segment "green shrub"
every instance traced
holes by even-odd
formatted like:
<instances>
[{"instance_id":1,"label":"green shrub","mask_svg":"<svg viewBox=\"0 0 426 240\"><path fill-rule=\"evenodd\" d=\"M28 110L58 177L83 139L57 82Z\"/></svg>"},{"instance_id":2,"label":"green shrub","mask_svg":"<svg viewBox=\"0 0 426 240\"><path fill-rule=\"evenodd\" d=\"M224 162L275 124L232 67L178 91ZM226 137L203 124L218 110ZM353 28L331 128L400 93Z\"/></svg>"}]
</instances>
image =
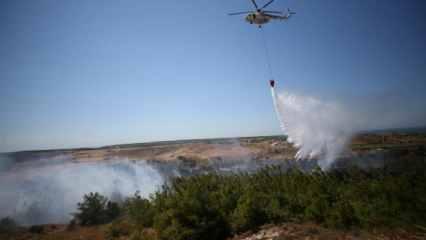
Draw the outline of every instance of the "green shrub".
<instances>
[{"instance_id":1,"label":"green shrub","mask_svg":"<svg viewBox=\"0 0 426 240\"><path fill-rule=\"evenodd\" d=\"M132 229L128 223L128 222L121 220L116 220L114 221L108 225L105 231L105 235L107 240L110 240L119 239L124 236L128 236L131 234L132 230Z\"/></svg>"},{"instance_id":2,"label":"green shrub","mask_svg":"<svg viewBox=\"0 0 426 240\"><path fill-rule=\"evenodd\" d=\"M42 234L44 231L44 227L40 225L34 225L32 226L27 230L31 233L38 234Z\"/></svg>"},{"instance_id":3,"label":"green shrub","mask_svg":"<svg viewBox=\"0 0 426 240\"><path fill-rule=\"evenodd\" d=\"M11 218L7 217L0 219L0 234L8 234L16 232L18 230L18 226L15 221Z\"/></svg>"},{"instance_id":4,"label":"green shrub","mask_svg":"<svg viewBox=\"0 0 426 240\"><path fill-rule=\"evenodd\" d=\"M136 228L141 229L149 227L152 227L153 223L154 214L154 210L150 201L141 197L139 192L136 192L134 196L127 199L125 203L125 209L128 216L130 220L134 225Z\"/></svg>"},{"instance_id":5,"label":"green shrub","mask_svg":"<svg viewBox=\"0 0 426 240\"><path fill-rule=\"evenodd\" d=\"M214 199L212 193L214 193L220 188L218 176L210 175L205 176L194 177L195 181L189 180L191 178L178 178L173 180L170 185L164 187L162 192L157 194L154 198L153 203L155 209L154 226L157 230L161 239L174 239L178 240L189 239L223 239L231 234L228 222L221 213L218 203L213 201Z\"/></svg>"},{"instance_id":6,"label":"green shrub","mask_svg":"<svg viewBox=\"0 0 426 240\"><path fill-rule=\"evenodd\" d=\"M158 239L156 235L154 233L146 231L142 231L144 232L136 232L132 233L128 239L129 240L156 240Z\"/></svg>"},{"instance_id":7,"label":"green shrub","mask_svg":"<svg viewBox=\"0 0 426 240\"><path fill-rule=\"evenodd\" d=\"M78 203L78 211L75 215L75 217L82 226L88 226L102 224L110 222L120 216L121 212L120 206L116 203L108 201L108 199L98 193L92 193L92 192L83 196L83 202Z\"/></svg>"},{"instance_id":8,"label":"green shrub","mask_svg":"<svg viewBox=\"0 0 426 240\"><path fill-rule=\"evenodd\" d=\"M68 231L72 231L76 229L77 225L77 223L75 219L72 219L68 224L66 227L67 232Z\"/></svg>"},{"instance_id":9,"label":"green shrub","mask_svg":"<svg viewBox=\"0 0 426 240\"><path fill-rule=\"evenodd\" d=\"M258 195L250 191L245 194L241 196L236 207L232 213L230 218L231 224L233 231L237 233L253 229L268 222L268 218L265 212L267 206L265 201Z\"/></svg>"},{"instance_id":10,"label":"green shrub","mask_svg":"<svg viewBox=\"0 0 426 240\"><path fill-rule=\"evenodd\" d=\"M253 174L232 174L228 175L210 174L172 179L148 199L144 199L137 193L125 202L126 218L132 226L130 239L145 239L147 228L154 228L157 234L148 236L152 238L179 240L187 239L192 240L226 239L232 235L257 228L264 224L305 221L314 222L335 228L360 228L422 226L426 225L426 168L424 163L409 171L385 172L381 169L366 171L354 168L342 171L322 172L319 168L309 174L296 169L284 170L278 167L268 167ZM89 206L107 205L106 200L98 196L89 195L80 207ZM111 235L120 235L119 230L112 229ZM98 204L89 204L92 200ZM88 209L99 209L92 207Z\"/></svg>"},{"instance_id":11,"label":"green shrub","mask_svg":"<svg viewBox=\"0 0 426 240\"><path fill-rule=\"evenodd\" d=\"M115 202L108 201L106 205L105 213L106 217L106 221L110 222L111 221L118 218L121 214L121 209L119 204Z\"/></svg>"},{"instance_id":12,"label":"green shrub","mask_svg":"<svg viewBox=\"0 0 426 240\"><path fill-rule=\"evenodd\" d=\"M247 174L240 174L223 176L212 174L174 179L160 191L154 195L151 201L154 211L154 226L164 240L172 235L174 239L223 239L229 235L253 229L267 223L277 223L289 221L299 221L308 220L336 228L365 227L363 228L380 227L407 226L417 223L424 223L426 218L425 206L426 192L426 176L416 171L383 174L381 170L364 171L356 168L340 171L323 172L318 169L310 173L304 173L296 169L284 171L278 167L269 167L251 175Z\"/></svg>"}]
</instances>

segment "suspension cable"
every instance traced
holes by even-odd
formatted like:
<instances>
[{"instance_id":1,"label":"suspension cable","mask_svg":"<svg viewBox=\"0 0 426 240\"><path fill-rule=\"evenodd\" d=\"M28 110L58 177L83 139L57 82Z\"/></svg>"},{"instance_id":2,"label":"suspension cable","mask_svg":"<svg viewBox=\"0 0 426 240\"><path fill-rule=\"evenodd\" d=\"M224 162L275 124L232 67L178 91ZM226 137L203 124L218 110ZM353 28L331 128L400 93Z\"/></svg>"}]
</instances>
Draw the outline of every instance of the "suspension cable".
<instances>
[{"instance_id":1,"label":"suspension cable","mask_svg":"<svg viewBox=\"0 0 426 240\"><path fill-rule=\"evenodd\" d=\"M270 80L274 80L274 78L272 69L272 65L270 61L269 53L267 45L267 41L265 36L263 28L260 28L261 36L262 34L262 39L264 47L266 60L269 73L270 77Z\"/></svg>"}]
</instances>

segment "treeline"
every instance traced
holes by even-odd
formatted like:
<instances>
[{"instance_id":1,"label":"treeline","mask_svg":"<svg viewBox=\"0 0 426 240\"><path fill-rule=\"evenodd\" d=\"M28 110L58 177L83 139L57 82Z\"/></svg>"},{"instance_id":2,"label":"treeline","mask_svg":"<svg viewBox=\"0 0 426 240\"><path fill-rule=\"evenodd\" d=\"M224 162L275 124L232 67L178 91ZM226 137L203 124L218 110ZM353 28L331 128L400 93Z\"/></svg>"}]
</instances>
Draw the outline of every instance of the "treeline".
<instances>
[{"instance_id":1,"label":"treeline","mask_svg":"<svg viewBox=\"0 0 426 240\"><path fill-rule=\"evenodd\" d=\"M106 198L95 193L87 194L79 205L79 210L75 217L76 223L83 225L103 224L109 222L107 233L110 239L127 236L131 239L174 239L178 240L197 239L224 239L235 234L254 229L268 223L303 222L315 222L331 228L358 228L369 229L379 227L400 227L409 228L415 225L426 226L426 165L422 163L404 171L392 172L380 169L367 171L354 168L343 171L324 172L318 169L307 174L296 169L284 170L278 167L268 167L254 174L239 174L229 175L211 174L173 179L148 199L144 199L137 193L120 204L110 202Z\"/></svg>"}]
</instances>

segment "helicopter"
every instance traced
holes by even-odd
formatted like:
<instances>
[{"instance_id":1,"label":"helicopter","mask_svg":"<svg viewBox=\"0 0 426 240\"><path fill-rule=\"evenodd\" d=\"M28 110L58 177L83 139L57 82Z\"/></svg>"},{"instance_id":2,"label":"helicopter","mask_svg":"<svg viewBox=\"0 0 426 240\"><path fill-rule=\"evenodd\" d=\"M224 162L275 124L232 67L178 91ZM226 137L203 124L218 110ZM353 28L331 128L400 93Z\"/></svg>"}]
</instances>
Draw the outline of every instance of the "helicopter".
<instances>
[{"instance_id":1,"label":"helicopter","mask_svg":"<svg viewBox=\"0 0 426 240\"><path fill-rule=\"evenodd\" d=\"M280 11L273 11L265 10L266 6L267 7L275 1L271 0L261 7L259 8L255 0L251 0L256 10L252 11L248 11L229 13L230 16L246 14L245 20L251 24L256 24L261 29L262 25L267 23L271 21L272 20L287 20L296 12L292 12L289 8L287 11L284 15L284 13Z\"/></svg>"}]
</instances>

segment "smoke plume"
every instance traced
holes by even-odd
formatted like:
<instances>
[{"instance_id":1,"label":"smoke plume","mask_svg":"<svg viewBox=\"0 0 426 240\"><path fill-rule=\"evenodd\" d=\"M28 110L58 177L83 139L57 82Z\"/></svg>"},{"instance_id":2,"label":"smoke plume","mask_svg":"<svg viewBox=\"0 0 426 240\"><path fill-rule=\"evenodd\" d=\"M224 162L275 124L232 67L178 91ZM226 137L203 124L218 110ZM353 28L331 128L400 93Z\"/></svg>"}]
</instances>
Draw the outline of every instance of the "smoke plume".
<instances>
[{"instance_id":1,"label":"smoke plume","mask_svg":"<svg viewBox=\"0 0 426 240\"><path fill-rule=\"evenodd\" d=\"M81 201L83 195L92 192L98 192L116 201L132 195L137 191L141 191L141 195L147 197L156 190L163 182L163 178L158 171L144 161L115 160L95 162L73 163L71 157L67 155L62 155L50 159L34 160L27 163L16 164L13 168L0 174L0 217L10 216L22 224L26 225L52 223L64 223L70 220L77 207L77 203Z\"/></svg>"},{"instance_id":2,"label":"smoke plume","mask_svg":"<svg viewBox=\"0 0 426 240\"><path fill-rule=\"evenodd\" d=\"M92 192L97 192L114 201L121 201L139 191L143 197L147 197L159 189L168 179L178 176L188 176L213 172L226 174L236 172L253 172L260 168L271 165L280 165L284 168L290 167L289 163L284 161L266 160L257 161L251 158L238 141L232 141L238 151L243 151L242 156L234 159L218 158L210 159L206 162L187 159L174 161L130 160L123 158L116 158L91 161L80 159L76 161L68 154L51 155L39 157L35 156L29 157L22 162L6 155L0 155L0 193L0 218L8 216L16 220L19 224L30 225L53 223L65 223L72 219L72 213L76 212L78 202L82 201L83 195ZM220 143L215 147L220 148Z\"/></svg>"}]
</instances>

